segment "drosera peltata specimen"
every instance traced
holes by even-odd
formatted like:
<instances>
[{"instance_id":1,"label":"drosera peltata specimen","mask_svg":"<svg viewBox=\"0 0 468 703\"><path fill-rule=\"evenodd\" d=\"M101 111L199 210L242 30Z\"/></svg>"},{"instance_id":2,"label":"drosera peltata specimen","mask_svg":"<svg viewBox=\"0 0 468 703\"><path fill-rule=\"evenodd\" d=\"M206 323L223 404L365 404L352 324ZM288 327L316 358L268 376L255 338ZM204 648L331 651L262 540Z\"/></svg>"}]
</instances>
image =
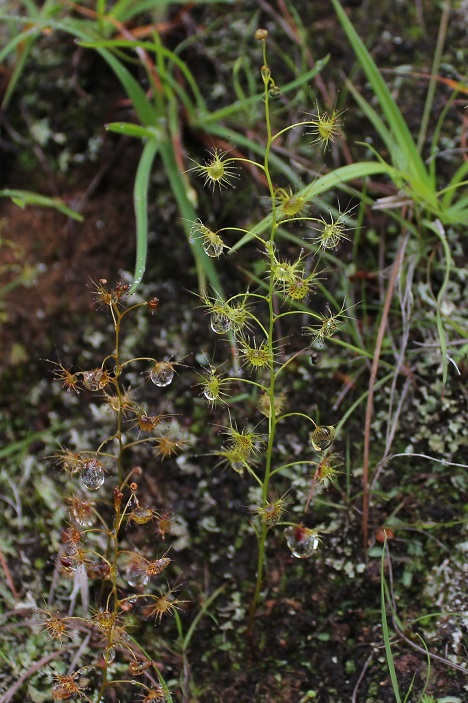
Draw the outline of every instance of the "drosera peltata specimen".
<instances>
[{"instance_id":1,"label":"drosera peltata specimen","mask_svg":"<svg viewBox=\"0 0 468 703\"><path fill-rule=\"evenodd\" d=\"M306 305L317 284L319 273L317 263L311 268L301 249L293 261L281 253L279 231L282 225L313 223L319 233L313 240L318 260L322 251L336 247L349 236L344 215L328 224L324 220L307 214L309 203L289 188L276 186L270 162L275 141L291 129L301 129L306 136L312 133L324 149L339 136L340 115L317 112L317 116L274 131L272 115L274 103L281 94L268 66L266 46L268 31L260 28L254 36L262 43L263 56L262 77L266 136L263 162L231 156L228 151L212 153L210 160L191 169L211 188L231 185L236 166L243 162L260 170L267 184L270 209L269 232L264 236L255 233L255 228L248 230L234 227L212 232L199 221L193 224L192 235L199 238L207 254L216 259L236 245L234 237L253 240L263 260L264 275L259 290L238 293L225 300L215 291L200 296L210 317L210 328L216 335L235 334L241 377L231 377L211 364L202 385L203 394L212 407L218 401L229 405L229 384L239 384L258 398L258 423L254 426L232 418L233 410L229 408L229 423L223 434L225 439L220 449L214 452L221 464L253 480L260 493L260 503L252 509L252 525L258 544L256 579L250 606L247 632L251 633L264 585L268 534L273 528L282 526L290 552L297 558L307 558L318 552L321 541L318 528L287 520L288 496L278 491L279 480L294 467L302 471L305 465L316 466L317 462L308 457L283 464L278 451L278 427L290 418L306 423L311 451L326 455L335 438L335 425L324 425L305 413L286 411L289 393L282 387L286 369L300 353L312 354L310 348L285 356L281 336L282 324L293 321L295 332L308 335L310 346L326 341L337 333L346 317L345 303L336 314L328 308L325 315L309 310ZM328 480L332 481L334 471L329 471ZM303 325L304 317L311 325Z\"/></svg>"},{"instance_id":2,"label":"drosera peltata specimen","mask_svg":"<svg viewBox=\"0 0 468 703\"><path fill-rule=\"evenodd\" d=\"M152 446L156 457L163 460L177 453L184 444L184 437L175 434L170 416L159 414L139 403L134 392L128 391L125 379L127 370L136 366L146 383L154 384L163 393L175 376L175 362L149 357L122 358L122 326L130 314L143 306L151 316L158 310L159 299L126 304L129 285L120 283L111 289L103 278L96 285L95 295L98 306L107 310L114 330L111 352L94 369L75 371L54 362L54 376L66 392L84 396L99 397L113 418L113 429L94 450L59 448L54 457L57 469L65 471L73 482L74 490L67 500L68 519L59 556L60 568L64 576L69 575L82 596L82 612L63 615L51 606L37 611L44 634L61 643L91 633L96 642L95 653L91 660L77 662L76 672L54 675L51 693L53 701L78 697L100 703L112 687L133 689L142 701L172 702L172 697L160 669L134 638L128 619L148 618L158 625L165 616L173 614L187 602L180 597L176 586L169 586L167 576L172 559L162 545L152 545L147 554L129 544L128 532L155 524L155 534L162 538L171 531L167 512L159 513L145 494L144 485L145 468L132 464L132 453L141 445ZM127 661L128 676L113 680L111 670L113 661ZM86 682L82 683L86 669Z\"/></svg>"}]
</instances>

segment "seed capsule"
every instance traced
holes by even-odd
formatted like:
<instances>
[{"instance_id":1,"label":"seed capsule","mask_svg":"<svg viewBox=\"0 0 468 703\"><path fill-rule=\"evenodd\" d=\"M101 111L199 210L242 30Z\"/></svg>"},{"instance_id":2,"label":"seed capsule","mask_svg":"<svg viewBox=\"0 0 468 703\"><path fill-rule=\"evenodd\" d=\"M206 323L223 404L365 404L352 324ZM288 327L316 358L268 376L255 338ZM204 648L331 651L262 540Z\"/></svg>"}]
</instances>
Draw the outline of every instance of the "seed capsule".
<instances>
[{"instance_id":1,"label":"seed capsule","mask_svg":"<svg viewBox=\"0 0 468 703\"><path fill-rule=\"evenodd\" d=\"M254 35L255 39L260 40L264 40L267 38L268 34L268 30L262 28L258 28L260 29L257 29Z\"/></svg>"},{"instance_id":2,"label":"seed capsule","mask_svg":"<svg viewBox=\"0 0 468 703\"><path fill-rule=\"evenodd\" d=\"M152 662L149 660L139 660L130 662L129 667L131 674L135 676L141 675L145 671L151 666Z\"/></svg>"}]
</instances>

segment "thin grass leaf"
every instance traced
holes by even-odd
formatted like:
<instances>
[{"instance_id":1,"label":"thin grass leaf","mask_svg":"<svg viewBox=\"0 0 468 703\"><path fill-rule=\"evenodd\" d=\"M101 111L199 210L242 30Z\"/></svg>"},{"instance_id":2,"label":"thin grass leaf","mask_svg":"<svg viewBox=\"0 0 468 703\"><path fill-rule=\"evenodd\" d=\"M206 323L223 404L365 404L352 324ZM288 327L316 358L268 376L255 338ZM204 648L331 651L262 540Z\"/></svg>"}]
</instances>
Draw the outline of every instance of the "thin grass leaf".
<instances>
[{"instance_id":1,"label":"thin grass leaf","mask_svg":"<svg viewBox=\"0 0 468 703\"><path fill-rule=\"evenodd\" d=\"M345 414L341 418L339 422L337 423L336 428L337 434L357 408L365 401L367 400L369 394L369 390L366 390L347 410ZM388 374L375 383L374 390L378 389L385 386L388 381L394 377L394 370ZM338 339L333 338L330 340L334 343L340 344L342 342ZM367 352L365 355L367 356Z\"/></svg>"},{"instance_id":2,"label":"thin grass leaf","mask_svg":"<svg viewBox=\"0 0 468 703\"><path fill-rule=\"evenodd\" d=\"M127 21L136 15L144 12L165 9L168 3L164 0L122 0L116 4L108 14L115 17L122 23ZM203 4L216 3L230 3L232 0L203 0ZM172 0L172 4L186 4L186 0Z\"/></svg>"},{"instance_id":3,"label":"thin grass leaf","mask_svg":"<svg viewBox=\"0 0 468 703\"><path fill-rule=\"evenodd\" d=\"M60 10L59 5L53 0L46 0L40 10L32 0L23 0L29 16L22 21L34 22L33 26L22 32L17 36L12 39L0 53L0 63L17 45L21 45L21 49L18 53L15 64L2 100L1 106L4 110L8 105L23 72L31 50L34 43L39 38L41 33L37 25L39 25L41 20L45 22Z\"/></svg>"},{"instance_id":4,"label":"thin grass leaf","mask_svg":"<svg viewBox=\"0 0 468 703\"><path fill-rule=\"evenodd\" d=\"M134 137L143 138L156 139L161 140L163 137L163 133L155 127L143 127L134 123L120 122L116 122L114 123L109 123L105 125L105 129L108 131Z\"/></svg>"},{"instance_id":5,"label":"thin grass leaf","mask_svg":"<svg viewBox=\"0 0 468 703\"><path fill-rule=\"evenodd\" d=\"M120 61L114 57L108 49L100 46L96 49L116 74L128 96L132 102L140 120L146 127L152 127L159 122L160 115L148 99L139 84ZM159 148L174 196L177 202L184 221L184 226L188 239L190 235L190 223L197 219L196 213L188 198L182 183L170 142L166 139L160 144ZM223 288L212 262L206 255L199 240L197 240L192 244L200 286L206 277L210 284L219 294L223 296ZM83 22L71 19L60 22L53 22L52 27L71 33L82 41L92 43L96 41L96 37L85 27ZM144 239L142 239L139 246L142 253L144 252ZM141 267L143 255L138 262ZM142 223L141 232L145 231Z\"/></svg>"},{"instance_id":6,"label":"thin grass leaf","mask_svg":"<svg viewBox=\"0 0 468 703\"><path fill-rule=\"evenodd\" d=\"M188 649L191 640L195 632L199 622L203 616L207 613L208 609L214 601L225 589L226 585L224 584L217 589L205 600L186 633L185 637L182 637L181 649L184 653Z\"/></svg>"},{"instance_id":7,"label":"thin grass leaf","mask_svg":"<svg viewBox=\"0 0 468 703\"><path fill-rule=\"evenodd\" d=\"M110 10L108 14L109 17L113 17L123 24L135 16L149 9L154 9L157 3L146 0L118 0Z\"/></svg>"},{"instance_id":8,"label":"thin grass leaf","mask_svg":"<svg viewBox=\"0 0 468 703\"><path fill-rule=\"evenodd\" d=\"M34 43L40 35L39 30L30 29L10 41L0 54L0 62L22 41L22 50L18 57L8 83L1 105L4 110L8 105L22 73L32 47Z\"/></svg>"},{"instance_id":9,"label":"thin grass leaf","mask_svg":"<svg viewBox=\"0 0 468 703\"><path fill-rule=\"evenodd\" d=\"M28 449L29 445L37 441L41 441L46 442L47 439L64 428L67 423L60 423L43 430L32 433L21 439L8 444L0 449L0 460L10 456L24 452Z\"/></svg>"},{"instance_id":10,"label":"thin grass leaf","mask_svg":"<svg viewBox=\"0 0 468 703\"><path fill-rule=\"evenodd\" d=\"M137 81L126 68L111 52L106 49L98 46L96 50L104 59L107 62L118 78L131 101L140 120L145 126L153 126L157 124L158 114ZM92 43L96 38L91 31L87 31L86 24L82 21L69 18L61 22L51 23L53 27L72 34L81 41Z\"/></svg>"},{"instance_id":11,"label":"thin grass leaf","mask_svg":"<svg viewBox=\"0 0 468 703\"><path fill-rule=\"evenodd\" d=\"M414 685L415 678L416 674L414 674L408 689L404 698L403 703L408 703L408 700Z\"/></svg>"},{"instance_id":12,"label":"thin grass leaf","mask_svg":"<svg viewBox=\"0 0 468 703\"><path fill-rule=\"evenodd\" d=\"M30 191L14 189L4 189L0 191L0 197L9 197L17 205L22 208L28 205L52 208L73 219L76 221L83 221L83 216L79 213L66 206L59 198L53 198L35 193Z\"/></svg>"},{"instance_id":13,"label":"thin grass leaf","mask_svg":"<svg viewBox=\"0 0 468 703\"><path fill-rule=\"evenodd\" d=\"M450 2L443 2L438 34L430 73L431 74L423 112L421 120L417 144L417 148L421 152L426 138L430 115L433 107L437 80L436 74L438 74L440 69L445 40L447 35L449 17L452 9Z\"/></svg>"},{"instance_id":14,"label":"thin grass leaf","mask_svg":"<svg viewBox=\"0 0 468 703\"><path fill-rule=\"evenodd\" d=\"M446 210L444 214L443 219L444 224L449 225L458 225L466 223L468 220L468 197L463 198L454 205Z\"/></svg>"},{"instance_id":15,"label":"thin grass leaf","mask_svg":"<svg viewBox=\"0 0 468 703\"><path fill-rule=\"evenodd\" d=\"M27 28L13 37L0 51L0 61L3 61L6 56L19 44L24 41L28 36L35 35L40 35L42 26L51 26L45 20L42 21L36 12L33 22L32 16L5 14L0 14L0 22L7 24L13 24L26 25Z\"/></svg>"},{"instance_id":16,"label":"thin grass leaf","mask_svg":"<svg viewBox=\"0 0 468 703\"><path fill-rule=\"evenodd\" d=\"M148 188L152 165L160 144L158 140L154 139L147 142L144 147L137 170L134 187L134 207L136 219L136 227L137 233L136 242L137 246L134 279L129 291L132 294L141 282L146 269L147 253L148 231L148 217L147 210Z\"/></svg>"},{"instance_id":17,"label":"thin grass leaf","mask_svg":"<svg viewBox=\"0 0 468 703\"><path fill-rule=\"evenodd\" d=\"M448 186L439 192L438 196L443 195L442 200L442 204L444 208L449 208L452 202L457 189L461 186L468 185L468 181L464 180L468 172L468 161L464 161L452 177Z\"/></svg>"},{"instance_id":18,"label":"thin grass leaf","mask_svg":"<svg viewBox=\"0 0 468 703\"><path fill-rule=\"evenodd\" d=\"M445 389L448 375L448 363L447 338L442 319L442 306L449 281L452 264L451 252L442 223L438 219L434 223L426 221L425 225L435 233L441 242L443 247L445 256L444 269L444 278L436 299L436 322L441 350L442 378L443 389Z\"/></svg>"},{"instance_id":19,"label":"thin grass leaf","mask_svg":"<svg viewBox=\"0 0 468 703\"><path fill-rule=\"evenodd\" d=\"M397 145L393 135L376 111L369 103L356 89L350 80L346 80L346 86L361 109L364 114L372 124L384 143L391 155L395 155L397 149Z\"/></svg>"},{"instance_id":20,"label":"thin grass leaf","mask_svg":"<svg viewBox=\"0 0 468 703\"><path fill-rule=\"evenodd\" d=\"M396 701L398 703L402 703L401 700L398 681L396 674L390 640L386 610L386 604L388 593L388 587L385 579L384 564L386 549L382 549L381 566L381 609L382 629L388 668ZM386 541L384 546L386 547Z\"/></svg>"},{"instance_id":21,"label":"thin grass leaf","mask_svg":"<svg viewBox=\"0 0 468 703\"><path fill-rule=\"evenodd\" d=\"M423 701L426 695L426 691L429 685L431 677L431 657L426 643L422 637L416 632L417 637L421 640L422 645L426 652L427 671L422 694L421 693L420 703Z\"/></svg>"},{"instance_id":22,"label":"thin grass leaf","mask_svg":"<svg viewBox=\"0 0 468 703\"><path fill-rule=\"evenodd\" d=\"M353 48L377 98L390 128L399 147L399 152L391 155L395 160L395 166L407 174L407 179L411 184L415 195L424 202L429 202L434 209L437 205L437 200L434 185L422 159L405 120L370 54L341 6L338 0L331 0L339 20Z\"/></svg>"},{"instance_id":23,"label":"thin grass leaf","mask_svg":"<svg viewBox=\"0 0 468 703\"><path fill-rule=\"evenodd\" d=\"M33 0L21 0L22 4L26 7L28 13L31 18L35 17L39 12L38 8L36 4Z\"/></svg>"},{"instance_id":24,"label":"thin grass leaf","mask_svg":"<svg viewBox=\"0 0 468 703\"><path fill-rule=\"evenodd\" d=\"M155 93L155 97L161 104L161 109L164 109L164 104L172 104L177 113L180 109L180 105L184 106L189 120L193 120L197 111L202 112L206 112L206 105L200 93L197 85L190 71L177 55L167 51L162 45L158 35L154 34L154 44L161 49L155 52L157 72L163 84L163 90ZM178 69L182 72L195 97L196 103L195 107L193 101L179 79L173 75L174 63ZM178 96L178 102L174 97Z\"/></svg>"}]
</instances>

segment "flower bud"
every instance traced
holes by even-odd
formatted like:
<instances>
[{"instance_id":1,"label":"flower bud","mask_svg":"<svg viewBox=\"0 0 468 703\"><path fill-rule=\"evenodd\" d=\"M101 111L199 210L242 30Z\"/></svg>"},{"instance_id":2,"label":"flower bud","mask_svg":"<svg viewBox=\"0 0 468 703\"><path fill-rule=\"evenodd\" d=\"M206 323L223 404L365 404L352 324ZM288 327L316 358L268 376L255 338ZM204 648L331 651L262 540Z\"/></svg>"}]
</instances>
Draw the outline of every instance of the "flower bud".
<instances>
[{"instance_id":1,"label":"flower bud","mask_svg":"<svg viewBox=\"0 0 468 703\"><path fill-rule=\"evenodd\" d=\"M261 73L262 79L265 85L267 85L271 79L271 73L270 69L266 66L262 66L261 71Z\"/></svg>"},{"instance_id":2,"label":"flower bud","mask_svg":"<svg viewBox=\"0 0 468 703\"><path fill-rule=\"evenodd\" d=\"M114 489L114 507L116 511L120 510L121 504L123 498L123 494L120 490L118 486L117 485Z\"/></svg>"}]
</instances>

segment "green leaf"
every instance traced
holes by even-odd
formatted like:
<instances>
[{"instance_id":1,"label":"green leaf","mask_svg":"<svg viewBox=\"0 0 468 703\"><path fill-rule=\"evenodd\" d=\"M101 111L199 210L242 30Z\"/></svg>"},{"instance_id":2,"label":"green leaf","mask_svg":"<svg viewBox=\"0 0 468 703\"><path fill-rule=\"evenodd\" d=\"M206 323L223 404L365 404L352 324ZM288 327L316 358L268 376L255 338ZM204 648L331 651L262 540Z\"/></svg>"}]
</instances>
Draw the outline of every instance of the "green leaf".
<instances>
[{"instance_id":1,"label":"green leaf","mask_svg":"<svg viewBox=\"0 0 468 703\"><path fill-rule=\"evenodd\" d=\"M434 232L441 241L445 256L444 269L444 278L442 284L439 289L436 300L436 321L440 345L442 368L442 383L445 390L448 374L448 364L447 337L442 319L442 306L449 282L452 265L452 260L449 243L448 243L445 231L440 221L436 220L434 223L430 222L425 222L426 226Z\"/></svg>"},{"instance_id":2,"label":"green leaf","mask_svg":"<svg viewBox=\"0 0 468 703\"><path fill-rule=\"evenodd\" d=\"M338 0L331 0L340 22L379 102L388 126L388 133L392 135L394 142L391 155L394 165L405 174L405 178L411 185L415 199L423 204L427 203L435 213L437 209L437 199L434 184L417 148L407 124L383 78L369 52L360 38Z\"/></svg>"},{"instance_id":3,"label":"green leaf","mask_svg":"<svg viewBox=\"0 0 468 703\"><path fill-rule=\"evenodd\" d=\"M401 700L398 681L396 674L391 646L387 619L386 608L387 592L388 588L385 578L384 567L386 551L382 549L381 564L381 607L382 629L388 667L396 702L401 703Z\"/></svg>"},{"instance_id":4,"label":"green leaf","mask_svg":"<svg viewBox=\"0 0 468 703\"><path fill-rule=\"evenodd\" d=\"M27 205L45 207L54 209L71 218L77 221L83 221L83 216L65 205L60 199L47 197L30 191L11 189L0 190L0 197L10 197L14 203L23 209Z\"/></svg>"},{"instance_id":5,"label":"green leaf","mask_svg":"<svg viewBox=\"0 0 468 703\"><path fill-rule=\"evenodd\" d=\"M134 207L136 219L137 237L137 247L134 279L129 291L132 294L141 282L146 268L147 255L148 225L147 209L148 189L152 165L161 142L154 139L147 142L144 147L140 160L137 171L134 188Z\"/></svg>"},{"instance_id":6,"label":"green leaf","mask_svg":"<svg viewBox=\"0 0 468 703\"><path fill-rule=\"evenodd\" d=\"M105 125L106 130L117 133L129 136L143 138L155 139L160 141L163 137L162 131L154 127L144 127L132 123L122 122L116 122L114 123L109 123Z\"/></svg>"}]
</instances>

